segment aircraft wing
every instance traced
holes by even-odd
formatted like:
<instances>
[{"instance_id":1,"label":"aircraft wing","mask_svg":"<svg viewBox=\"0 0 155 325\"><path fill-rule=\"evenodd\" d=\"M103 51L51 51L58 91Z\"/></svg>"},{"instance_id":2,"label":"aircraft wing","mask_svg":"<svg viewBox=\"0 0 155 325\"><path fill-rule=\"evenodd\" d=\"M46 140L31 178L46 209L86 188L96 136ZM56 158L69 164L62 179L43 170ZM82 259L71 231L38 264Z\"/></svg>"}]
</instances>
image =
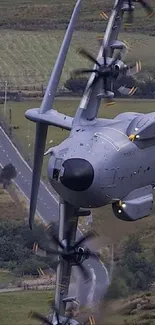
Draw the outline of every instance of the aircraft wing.
<instances>
[{"instance_id":1,"label":"aircraft wing","mask_svg":"<svg viewBox=\"0 0 155 325\"><path fill-rule=\"evenodd\" d=\"M73 118L57 111L57 110L52 109L47 111L47 112L41 114L39 110L39 108L34 108L26 111L25 116L30 120L34 122L45 123L43 124L51 125L62 128L62 129L71 130L72 126Z\"/></svg>"}]
</instances>

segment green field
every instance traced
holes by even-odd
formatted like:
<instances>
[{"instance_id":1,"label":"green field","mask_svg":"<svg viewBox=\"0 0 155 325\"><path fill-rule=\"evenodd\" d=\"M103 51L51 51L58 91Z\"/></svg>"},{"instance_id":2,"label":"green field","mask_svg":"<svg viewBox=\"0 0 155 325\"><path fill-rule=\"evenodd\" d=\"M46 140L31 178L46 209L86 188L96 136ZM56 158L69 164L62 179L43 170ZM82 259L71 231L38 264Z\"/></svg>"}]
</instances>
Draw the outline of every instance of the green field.
<instances>
[{"instance_id":1,"label":"green field","mask_svg":"<svg viewBox=\"0 0 155 325\"><path fill-rule=\"evenodd\" d=\"M3 30L0 29L0 36L1 40L0 47L0 89L4 89L4 82L8 81L8 87L21 89L27 87L33 89L33 85L41 90L41 85L46 86L53 67L64 35L64 31L53 30L49 31L25 31ZM60 86L62 86L66 80L70 78L70 73L75 69L83 67L87 67L89 63L77 54L77 49L83 46L95 55L97 54L99 47L98 37L104 35L100 33L76 31L73 36L73 39L67 57L62 76L60 82ZM125 40L128 42L131 48L125 60L127 63L134 62L138 59L142 61L142 69L149 71L154 75L154 64L155 42L153 37L141 34L135 34L125 33L120 35L120 39Z\"/></svg>"},{"instance_id":2,"label":"green field","mask_svg":"<svg viewBox=\"0 0 155 325\"><path fill-rule=\"evenodd\" d=\"M112 242L116 242L130 232L136 231L142 229L146 230L150 227L152 227L151 235L149 239L152 240L152 245L154 242L154 234L155 230L153 226L154 222L154 216L141 220L135 223L130 223L122 221L118 219L113 215L112 211L111 206L109 206L99 209L93 210L94 220L94 227L98 233L106 236L107 237L111 238ZM33 154L35 127L34 123L28 121L24 116L24 112L29 108L36 107L40 107L40 102L32 101L28 102L16 103L7 102L7 111L12 108L12 126L17 126L20 128L18 130L14 130L14 133L18 139L23 145L25 152L30 154L32 159ZM127 101L121 100L123 101L117 101L115 105L108 108L103 108L103 105L101 105L100 112L100 117L111 118L115 116L119 113L126 111L132 111L143 112L143 113L155 111L155 101L139 100L125 100ZM60 99L55 99L55 108L61 112L65 113L69 115L74 116L75 111L78 106L79 99L66 99L68 100ZM56 145L62 141L68 135L68 131L62 131L61 129L53 127L49 127L48 136L46 144L46 149ZM44 157L44 161L42 177L47 181L47 167L48 157ZM0 107L1 112L3 112L3 104ZM52 139L52 144L48 142Z\"/></svg>"},{"instance_id":3,"label":"green field","mask_svg":"<svg viewBox=\"0 0 155 325\"><path fill-rule=\"evenodd\" d=\"M49 299L51 299L51 293L46 291L47 292L37 291L38 292L32 291L34 292L24 292L4 293L0 293L0 324L5 325L36 325L40 322L31 319L29 316L30 311L36 311L48 315L51 311L48 304ZM137 296L131 296L126 299L121 299L116 301L112 301L108 304L104 304L97 317L95 317L96 321L96 324L101 325L105 324L108 325L125 325L124 321L126 320L132 324L143 324L142 317L149 317L149 315L154 315L154 309L148 312L143 310L138 313L134 315L125 314L124 311L127 311L126 306L128 305L129 301L134 302ZM85 312L81 310L80 318L87 319L88 316L85 316ZM151 301L154 307L155 296L152 292ZM150 324L155 325L155 320L153 320L153 323L143 323L146 325ZM128 310L133 309L131 306ZM134 323L134 321L138 321L138 323Z\"/></svg>"},{"instance_id":4,"label":"green field","mask_svg":"<svg viewBox=\"0 0 155 325\"><path fill-rule=\"evenodd\" d=\"M0 0L0 24L1 28L10 28L30 30L41 29L65 29L76 1L68 0L64 2L60 0L17 0L13 1L9 0ZM111 5L114 4L114 0L107 0L103 2L102 0L94 0L90 2L85 0L82 3L82 7L79 22L78 20L77 26L78 28L90 30L94 29L100 31L102 25L105 24L99 14L101 11L105 11L108 15L110 13ZM136 5L137 9L135 15L137 18L134 23L133 29L141 30L150 32L154 30L154 21L153 19L149 21L145 17L145 27L144 24L144 19L145 15L143 11L139 5ZM154 7L154 0L149 1Z\"/></svg>"},{"instance_id":5,"label":"green field","mask_svg":"<svg viewBox=\"0 0 155 325\"><path fill-rule=\"evenodd\" d=\"M1 270L0 271L0 288L3 288L8 286L8 284L14 282L16 280L17 282L17 278L15 278L15 276L9 272Z\"/></svg>"},{"instance_id":6,"label":"green field","mask_svg":"<svg viewBox=\"0 0 155 325\"><path fill-rule=\"evenodd\" d=\"M7 325L33 325L38 324L38 321L33 320L28 317L29 314L31 310L36 311L42 313L48 314L50 310L48 303L48 301L51 296L51 292L46 291L46 292L39 291L35 292L34 291L32 292L26 292L4 293L0 293L0 324Z\"/></svg>"}]
</instances>

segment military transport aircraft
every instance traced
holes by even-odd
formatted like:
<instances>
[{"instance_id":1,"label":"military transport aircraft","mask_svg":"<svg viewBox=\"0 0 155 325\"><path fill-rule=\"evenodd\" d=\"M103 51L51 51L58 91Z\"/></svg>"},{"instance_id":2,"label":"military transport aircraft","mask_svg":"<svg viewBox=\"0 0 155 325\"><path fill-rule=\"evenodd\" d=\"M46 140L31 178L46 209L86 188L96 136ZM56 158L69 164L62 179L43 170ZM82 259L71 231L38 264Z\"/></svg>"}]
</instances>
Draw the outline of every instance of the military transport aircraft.
<instances>
[{"instance_id":1,"label":"military transport aircraft","mask_svg":"<svg viewBox=\"0 0 155 325\"><path fill-rule=\"evenodd\" d=\"M142 66L139 61L133 66L129 66L123 62L128 49L125 43L117 39L123 19L124 13L128 13L127 24L133 22L134 2L139 2L146 10L149 15L153 15L153 9L143 0L136 1L128 0L115 0L114 5L97 58L95 58L84 49L79 49L79 54L91 61L94 65L92 69L84 69L72 72L76 75L80 75L90 73L90 77L79 106L74 117L70 117L65 114L65 100L64 104L64 114L60 113L54 109L54 99L79 12L82 1L78 0L67 30L40 108L29 109L26 113L26 117L32 121L36 122L36 132L34 164L30 208L30 225L32 229L36 205L48 126L54 126L71 131L68 138L58 145L49 149L45 154L49 154L48 175L49 181L60 197L59 222L59 237L53 234L53 239L59 247L56 251L48 247L46 253L60 256L57 271L55 306L52 321L36 313L32 315L48 324L79 324L76 320L65 318L66 303L72 299L68 295L68 290L72 265L78 265L86 280L89 273L82 264L86 258L98 258L99 254L91 251L83 246L85 240L90 238L94 235L90 232L75 242L75 238L79 215L89 214L91 209L111 204L115 216L123 220L134 221L147 216L151 213L153 202L153 189L155 182L155 113L144 114L133 112L119 114L113 119L97 118L101 100L105 100L105 104L111 104L114 96L113 87L114 81L123 75L133 75L139 72ZM134 94L135 88L129 89L122 85L119 89L120 93L127 95Z\"/></svg>"}]
</instances>

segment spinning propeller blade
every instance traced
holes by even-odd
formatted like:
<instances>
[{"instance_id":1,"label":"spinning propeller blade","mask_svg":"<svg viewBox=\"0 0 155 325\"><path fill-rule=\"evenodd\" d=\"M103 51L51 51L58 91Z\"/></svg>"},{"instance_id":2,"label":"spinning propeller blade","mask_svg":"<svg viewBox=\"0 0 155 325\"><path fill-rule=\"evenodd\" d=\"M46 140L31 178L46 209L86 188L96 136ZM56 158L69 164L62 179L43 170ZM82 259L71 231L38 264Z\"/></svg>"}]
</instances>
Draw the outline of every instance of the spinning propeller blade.
<instances>
[{"instance_id":1,"label":"spinning propeller blade","mask_svg":"<svg viewBox=\"0 0 155 325\"><path fill-rule=\"evenodd\" d=\"M78 246L80 245L85 241L89 239L91 239L95 237L95 233L91 232L88 232L85 236L81 236L80 238L73 246L74 249Z\"/></svg>"},{"instance_id":2,"label":"spinning propeller blade","mask_svg":"<svg viewBox=\"0 0 155 325\"><path fill-rule=\"evenodd\" d=\"M100 12L100 16L105 20L108 20L109 19L108 15L104 12L102 12L104 11Z\"/></svg>"},{"instance_id":3,"label":"spinning propeller blade","mask_svg":"<svg viewBox=\"0 0 155 325\"><path fill-rule=\"evenodd\" d=\"M127 96L128 95L133 96L136 91L137 91L137 87L128 88L124 86L122 86L118 88L118 91L123 95Z\"/></svg>"},{"instance_id":4,"label":"spinning propeller blade","mask_svg":"<svg viewBox=\"0 0 155 325\"><path fill-rule=\"evenodd\" d=\"M111 91L108 89L109 85L109 81L111 82L116 81L116 79L120 76L126 75L128 76L132 76L139 72L141 69L141 62L137 61L135 65L128 66L128 65L123 64L122 59L127 53L129 48L128 44L124 44L124 48L121 48L114 56L111 60L110 63L107 63L107 56L106 52L107 52L106 48L107 47L103 48L103 64L101 64L89 53L85 50L84 49L80 49L79 53L83 56L87 57L91 62L95 63L98 67L97 69L83 69L75 70L73 71L73 75L77 76L82 75L88 73L95 73L95 78L94 76L93 80L87 89L88 92L92 87L96 85L99 80L102 80L102 86L104 93L101 92L101 98L105 98L105 105L107 106L115 104L115 103L112 98ZM133 95L137 89L133 87L133 88L130 89L125 87L121 87L117 90L123 95ZM122 63L121 65L119 62L120 60ZM130 4L131 6L131 1Z\"/></svg>"},{"instance_id":5,"label":"spinning propeller blade","mask_svg":"<svg viewBox=\"0 0 155 325\"><path fill-rule=\"evenodd\" d=\"M50 233L52 241L58 246L61 248L61 251L52 249L48 247L43 250L39 248L37 243L34 243L33 248L33 250L35 254L46 258L47 254L52 255L58 256L74 265L79 267L81 272L82 273L85 280L89 280L91 276L89 272L83 264L82 266L82 264L84 260L89 258L90 257L95 259L100 258L100 253L96 252L93 252L86 247L81 247L81 243L82 244L87 240L94 238L97 235L93 232L89 232L85 235L80 237L78 241L76 241L74 245L71 244L71 240L72 232L71 227L68 231L67 237L67 241L66 245L63 245L63 244L55 233ZM56 310L53 304L53 309ZM57 262L60 263L60 260Z\"/></svg>"},{"instance_id":6,"label":"spinning propeller blade","mask_svg":"<svg viewBox=\"0 0 155 325\"><path fill-rule=\"evenodd\" d=\"M154 12L153 8L145 1L143 0L136 0L136 2L139 2L148 15L149 16L151 16Z\"/></svg>"},{"instance_id":7,"label":"spinning propeller blade","mask_svg":"<svg viewBox=\"0 0 155 325\"><path fill-rule=\"evenodd\" d=\"M61 242L56 234L53 233L52 236L52 238L56 245L58 245L58 246L62 248L60 249L65 249L65 247Z\"/></svg>"},{"instance_id":8,"label":"spinning propeller blade","mask_svg":"<svg viewBox=\"0 0 155 325\"><path fill-rule=\"evenodd\" d=\"M31 311L29 315L29 317L36 319L44 323L45 324L49 325L53 325L56 323L52 321L51 321L45 316L37 312L33 312ZM56 321L57 321L57 325L68 325L71 323L69 322L71 318L70 314L66 319L66 320L62 322L60 319L59 313L58 310L55 305L53 301L51 304L51 306L55 315Z\"/></svg>"},{"instance_id":9,"label":"spinning propeller blade","mask_svg":"<svg viewBox=\"0 0 155 325\"><path fill-rule=\"evenodd\" d=\"M40 116L48 111L53 109L53 104L61 75L64 65L66 57L70 44L72 36L78 16L80 9L82 1L78 0L75 7L69 24L62 44L53 70L42 102L41 106L39 110ZM36 209L37 200L39 188L44 153L46 141L48 124L41 123L38 118L38 121L36 127L35 148L34 157L33 170L32 183L30 203L29 223L31 230L34 222L34 217ZM30 118L28 114L25 114L27 118ZM36 121L35 117L34 119L35 123Z\"/></svg>"},{"instance_id":10,"label":"spinning propeller blade","mask_svg":"<svg viewBox=\"0 0 155 325\"><path fill-rule=\"evenodd\" d=\"M146 13L149 17L153 17L152 16L154 12L154 9L146 2L148 1L142 0L128 0L129 7L128 16L127 20L125 25L130 25L132 24L134 19L133 12L132 2L139 3L143 8L146 12Z\"/></svg>"},{"instance_id":11,"label":"spinning propeller blade","mask_svg":"<svg viewBox=\"0 0 155 325\"><path fill-rule=\"evenodd\" d=\"M136 64L132 65L133 66L128 66L128 68L126 74L128 76L132 76L140 72L142 66L141 65L141 61L137 61Z\"/></svg>"},{"instance_id":12,"label":"spinning propeller blade","mask_svg":"<svg viewBox=\"0 0 155 325\"><path fill-rule=\"evenodd\" d=\"M76 69L78 70L74 70L72 73L73 77L76 76L88 73L94 73L92 72L97 73L98 73L98 70L96 69L89 69L91 70L87 69Z\"/></svg>"},{"instance_id":13,"label":"spinning propeller blade","mask_svg":"<svg viewBox=\"0 0 155 325\"><path fill-rule=\"evenodd\" d=\"M86 50L82 48L79 48L77 52L82 56L85 58L86 58L100 67L101 65L100 64L93 55L92 55Z\"/></svg>"},{"instance_id":14,"label":"spinning propeller blade","mask_svg":"<svg viewBox=\"0 0 155 325\"><path fill-rule=\"evenodd\" d=\"M29 316L34 319L36 319L42 322L44 322L44 323L49 325L53 325L53 323L48 320L48 318L41 314L36 312L31 312ZM59 322L58 325L60 324Z\"/></svg>"},{"instance_id":15,"label":"spinning propeller blade","mask_svg":"<svg viewBox=\"0 0 155 325\"><path fill-rule=\"evenodd\" d=\"M73 75L77 76L82 75L88 73L95 73L95 77L92 82L89 86L87 90L88 92L101 78L104 92L103 96L105 99L105 104L107 105L111 105L115 103L112 99L110 90L109 92L108 89L108 81L112 82L114 79L114 81L121 75L126 75L131 76L137 73L141 70L141 61L135 63L137 64L132 66L122 65L123 66L117 65L117 62L122 60L122 59L126 54L128 50L128 48L125 44L124 48L117 52L112 59L110 63L107 64L107 57L106 53L107 51L105 47L103 50L103 59L104 63L102 65L89 53L85 50L84 49L80 49L79 53L83 56L87 58L98 66L98 69L83 69L75 70L73 71ZM128 92L124 92L124 94L128 93L129 94L131 95L130 89ZM118 90L121 92L122 89ZM101 95L102 97L102 92ZM124 87L123 90L124 91Z\"/></svg>"}]
</instances>

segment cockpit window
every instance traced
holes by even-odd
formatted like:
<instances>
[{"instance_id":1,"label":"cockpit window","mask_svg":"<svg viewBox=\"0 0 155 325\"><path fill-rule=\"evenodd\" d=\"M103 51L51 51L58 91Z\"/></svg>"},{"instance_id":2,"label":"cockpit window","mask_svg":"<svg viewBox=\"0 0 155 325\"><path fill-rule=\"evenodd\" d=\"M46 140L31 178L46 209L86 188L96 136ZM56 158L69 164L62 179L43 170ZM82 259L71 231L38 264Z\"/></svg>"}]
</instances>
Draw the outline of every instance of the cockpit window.
<instances>
[{"instance_id":1,"label":"cockpit window","mask_svg":"<svg viewBox=\"0 0 155 325\"><path fill-rule=\"evenodd\" d=\"M62 163L62 159L61 158L57 158L55 162L55 164L53 172L53 179L55 179L57 181L59 177L59 174L61 169Z\"/></svg>"}]
</instances>

